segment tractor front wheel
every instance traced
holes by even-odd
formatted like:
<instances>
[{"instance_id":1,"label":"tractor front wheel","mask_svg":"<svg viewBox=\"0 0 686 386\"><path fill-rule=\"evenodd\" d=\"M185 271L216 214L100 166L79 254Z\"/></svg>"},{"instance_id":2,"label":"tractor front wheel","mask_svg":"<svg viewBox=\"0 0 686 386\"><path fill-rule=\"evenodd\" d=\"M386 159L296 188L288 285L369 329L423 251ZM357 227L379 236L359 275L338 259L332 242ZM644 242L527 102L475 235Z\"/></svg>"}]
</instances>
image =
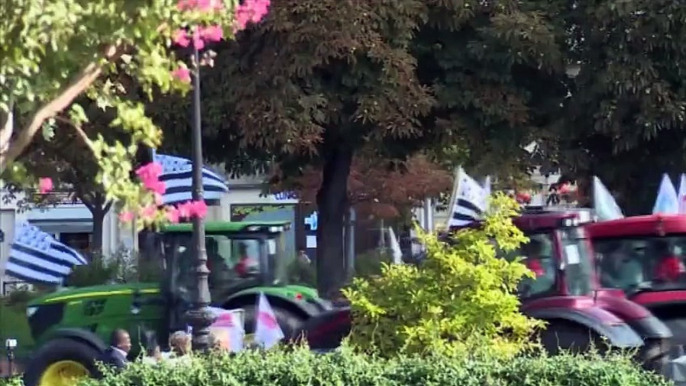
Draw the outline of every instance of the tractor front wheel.
<instances>
[{"instance_id":1,"label":"tractor front wheel","mask_svg":"<svg viewBox=\"0 0 686 386\"><path fill-rule=\"evenodd\" d=\"M79 379L90 377L97 374L96 362L101 354L97 349L81 341L65 338L60 338L48 342L35 353L27 365L24 375L24 385L29 386L72 386L78 383Z\"/></svg>"},{"instance_id":2,"label":"tractor front wheel","mask_svg":"<svg viewBox=\"0 0 686 386\"><path fill-rule=\"evenodd\" d=\"M576 353L585 353L593 349L601 353L607 350L606 344L596 332L592 331L586 327L575 323L555 320L548 323L544 330L540 333L541 343L546 351L553 356L563 352Z\"/></svg>"}]
</instances>

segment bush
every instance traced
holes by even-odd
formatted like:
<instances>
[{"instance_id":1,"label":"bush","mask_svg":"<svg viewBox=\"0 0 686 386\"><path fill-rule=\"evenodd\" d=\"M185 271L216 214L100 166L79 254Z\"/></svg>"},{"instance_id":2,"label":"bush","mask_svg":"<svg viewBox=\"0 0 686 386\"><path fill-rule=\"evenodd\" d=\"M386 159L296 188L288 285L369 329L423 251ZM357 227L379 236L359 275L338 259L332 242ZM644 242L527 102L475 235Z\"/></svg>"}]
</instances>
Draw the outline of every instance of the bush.
<instances>
[{"instance_id":1,"label":"bush","mask_svg":"<svg viewBox=\"0 0 686 386\"><path fill-rule=\"evenodd\" d=\"M293 351L247 352L232 356L220 355L204 358L196 358L187 365L163 366L133 365L122 374L110 376L101 381L87 380L79 386L269 386L277 385L292 386L306 385L331 386L345 385L390 386L440 385L471 386L616 386L665 386L669 384L657 376L638 369L628 359L613 357L603 359L566 356L516 359L509 361L460 361L438 356L416 357L402 357L391 360L375 358L345 350L334 354L315 354L305 349L298 348Z\"/></svg>"},{"instance_id":2,"label":"bush","mask_svg":"<svg viewBox=\"0 0 686 386\"><path fill-rule=\"evenodd\" d=\"M386 264L390 264L394 261L391 254L388 250L380 249L375 249L357 255L355 258L355 277L364 278L368 278L381 275L382 271L382 267Z\"/></svg>"},{"instance_id":3,"label":"bush","mask_svg":"<svg viewBox=\"0 0 686 386\"><path fill-rule=\"evenodd\" d=\"M398 354L414 354L433 353L462 358L475 355L511 357L534 345L531 340L532 330L541 324L519 313L520 303L515 293L518 282L532 273L519 261L511 262L496 257L497 248L507 253L513 251L527 238L513 225L511 218L517 215L518 206L514 200L498 194L491 202L490 210L479 229L462 230L453 235L454 245L439 241L435 235L420 235L427 248L427 257L420 267L413 265L383 265L381 276L365 279L356 277L352 286L343 291L351 303L354 325L349 339L352 346L365 352L389 357Z\"/></svg>"}]
</instances>

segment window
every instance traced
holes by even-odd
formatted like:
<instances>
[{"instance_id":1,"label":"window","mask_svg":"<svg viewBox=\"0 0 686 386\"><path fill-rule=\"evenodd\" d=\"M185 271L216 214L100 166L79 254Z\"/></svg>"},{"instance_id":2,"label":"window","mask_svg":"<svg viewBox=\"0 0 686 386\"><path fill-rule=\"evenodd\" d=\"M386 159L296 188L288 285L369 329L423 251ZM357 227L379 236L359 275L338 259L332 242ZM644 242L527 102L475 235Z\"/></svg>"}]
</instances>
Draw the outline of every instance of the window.
<instances>
[{"instance_id":1,"label":"window","mask_svg":"<svg viewBox=\"0 0 686 386\"><path fill-rule=\"evenodd\" d=\"M259 279L262 270L260 256L261 242L256 239L232 239L224 235L208 235L206 239L207 265L210 270L209 285L212 290L221 290L235 285L239 285L243 282ZM195 259L193 255L192 237L180 238L175 251L178 255L178 279L179 285L189 288L193 288Z\"/></svg>"},{"instance_id":2,"label":"window","mask_svg":"<svg viewBox=\"0 0 686 386\"><path fill-rule=\"evenodd\" d=\"M60 233L58 238L60 242L84 254L89 252L91 243L92 235L91 233Z\"/></svg>"},{"instance_id":3,"label":"window","mask_svg":"<svg viewBox=\"0 0 686 386\"><path fill-rule=\"evenodd\" d=\"M584 233L579 233L579 228L570 228L561 232L563 260L566 286L568 295L582 296L590 294L593 288L593 263L590 254L590 244Z\"/></svg>"},{"instance_id":4,"label":"window","mask_svg":"<svg viewBox=\"0 0 686 386\"><path fill-rule=\"evenodd\" d=\"M504 257L510 261L518 257L524 257L523 262L530 270L534 272L535 278L524 278L519 285L519 292L522 297L529 297L544 294L555 290L556 266L554 247L554 239L552 233L528 234L530 241L526 244L521 246L519 250L510 253Z\"/></svg>"},{"instance_id":5,"label":"window","mask_svg":"<svg viewBox=\"0 0 686 386\"><path fill-rule=\"evenodd\" d=\"M685 268L686 236L675 236L657 237L595 240L593 243L597 254L601 284L606 287L621 289L628 293L634 292L643 289L657 289L686 288Z\"/></svg>"}]
</instances>

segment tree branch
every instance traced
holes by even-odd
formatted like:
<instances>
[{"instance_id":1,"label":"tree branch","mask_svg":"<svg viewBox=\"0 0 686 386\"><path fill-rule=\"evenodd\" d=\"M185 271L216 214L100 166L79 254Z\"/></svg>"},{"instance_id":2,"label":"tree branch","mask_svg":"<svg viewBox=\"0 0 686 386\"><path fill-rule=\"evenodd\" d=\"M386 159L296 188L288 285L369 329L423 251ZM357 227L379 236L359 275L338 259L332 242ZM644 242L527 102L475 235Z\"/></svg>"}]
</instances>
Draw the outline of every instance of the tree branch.
<instances>
[{"instance_id":1,"label":"tree branch","mask_svg":"<svg viewBox=\"0 0 686 386\"><path fill-rule=\"evenodd\" d=\"M77 135L81 138L85 145L89 147L94 153L95 151L89 138L83 129L79 126L75 124L70 120L65 118L58 115L54 117L55 120L66 124L72 127L75 131Z\"/></svg>"},{"instance_id":2,"label":"tree branch","mask_svg":"<svg viewBox=\"0 0 686 386\"><path fill-rule=\"evenodd\" d=\"M46 120L54 116L66 108L101 75L103 67L99 62L90 62L76 77L73 81L68 84L56 98L42 105L33 115L29 121L28 125L21 129L16 138L8 147L8 149L0 154L0 173L4 172L5 168L19 157L24 150L31 142L33 138ZM109 61L116 59L122 52L122 47L119 45L109 45L105 51L105 59Z\"/></svg>"}]
</instances>

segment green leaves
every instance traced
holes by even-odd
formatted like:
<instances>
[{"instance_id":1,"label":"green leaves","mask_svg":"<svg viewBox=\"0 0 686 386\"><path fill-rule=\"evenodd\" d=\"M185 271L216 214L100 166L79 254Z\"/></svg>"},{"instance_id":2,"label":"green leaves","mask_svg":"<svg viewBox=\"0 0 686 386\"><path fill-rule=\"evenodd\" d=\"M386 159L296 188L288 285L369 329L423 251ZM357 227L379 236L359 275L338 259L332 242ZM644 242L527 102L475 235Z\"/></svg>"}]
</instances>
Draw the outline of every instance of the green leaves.
<instances>
[{"instance_id":1,"label":"green leaves","mask_svg":"<svg viewBox=\"0 0 686 386\"><path fill-rule=\"evenodd\" d=\"M218 25L227 30L223 36L232 35L234 1L224 1L224 9L204 12L179 10L176 0L145 2L135 0L94 1L66 0L47 0L43 1L7 0L0 5L0 88L6 91L0 94L0 121L4 122L13 110L17 118L7 127L15 133L1 133L12 139L7 150L0 153L0 174L21 155L41 128L45 139L66 134L63 130L55 131L53 118L65 124L61 129L79 132L78 139L94 156L102 169L96 180L103 184L109 199L133 205L140 199L139 188L130 181L131 164L140 143L156 147L161 141L161 132L148 116L140 98L144 95L151 99L155 95L187 91L189 86L172 78L171 71L178 66L178 60L171 48L172 34L178 29L194 25ZM73 102L81 95L87 96L86 104L94 104L106 113L116 112L116 117L106 117L96 123L102 127L113 126L121 129L129 137L115 139L103 132L88 138L83 127L90 122L93 114L103 114L96 109L85 109Z\"/></svg>"},{"instance_id":2,"label":"green leaves","mask_svg":"<svg viewBox=\"0 0 686 386\"><path fill-rule=\"evenodd\" d=\"M520 262L512 262L496 257L496 247L505 251L514 251L526 238L512 223L511 218L517 214L517 203L502 195L498 195L492 201L482 229L468 229L454 233L454 245L448 245L432 235L421 236L428 252L426 261L419 267L412 265L385 265L379 277L355 279L352 286L344 291L352 306L354 326L349 342L360 351L390 357L400 354L437 354L461 358L480 356L510 358L533 345L529 341L533 329L540 324L519 313L519 301L514 292L519 280L531 274Z\"/></svg>"}]
</instances>

